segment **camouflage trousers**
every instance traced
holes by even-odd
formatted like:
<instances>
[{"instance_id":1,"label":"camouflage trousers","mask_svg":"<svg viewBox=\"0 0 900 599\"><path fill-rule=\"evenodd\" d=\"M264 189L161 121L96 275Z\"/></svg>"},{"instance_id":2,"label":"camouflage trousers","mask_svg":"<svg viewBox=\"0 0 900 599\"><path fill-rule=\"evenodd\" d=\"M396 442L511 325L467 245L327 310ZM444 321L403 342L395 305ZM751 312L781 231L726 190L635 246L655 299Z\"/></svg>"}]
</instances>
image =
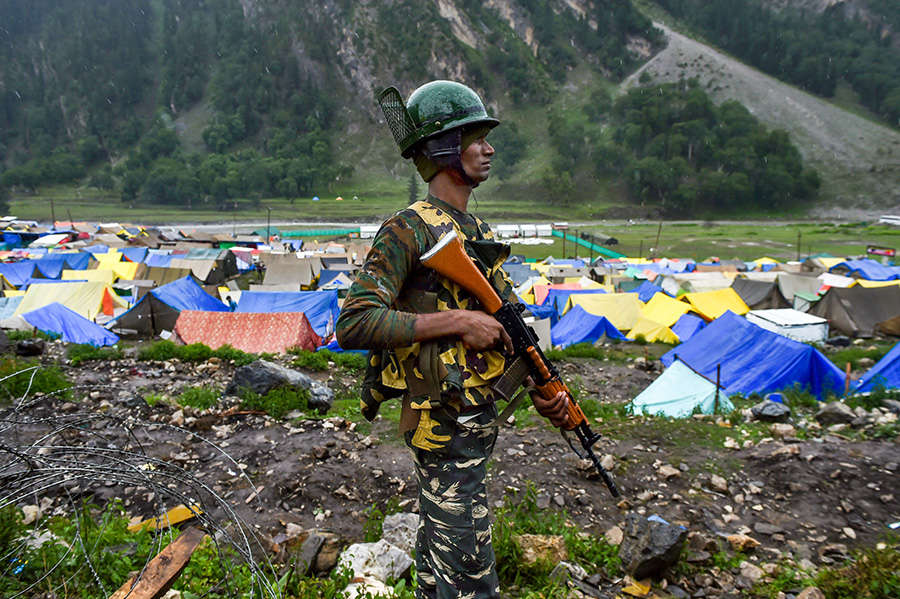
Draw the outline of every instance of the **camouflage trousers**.
<instances>
[{"instance_id":1,"label":"camouflage trousers","mask_svg":"<svg viewBox=\"0 0 900 599\"><path fill-rule=\"evenodd\" d=\"M416 541L417 599L493 599L499 597L499 584L491 538L490 517L485 483L486 467L497 437L497 428L489 426L498 415L492 403L465 424L456 423L456 429L448 446L438 451L427 451L412 447L419 490L420 518Z\"/></svg>"}]
</instances>

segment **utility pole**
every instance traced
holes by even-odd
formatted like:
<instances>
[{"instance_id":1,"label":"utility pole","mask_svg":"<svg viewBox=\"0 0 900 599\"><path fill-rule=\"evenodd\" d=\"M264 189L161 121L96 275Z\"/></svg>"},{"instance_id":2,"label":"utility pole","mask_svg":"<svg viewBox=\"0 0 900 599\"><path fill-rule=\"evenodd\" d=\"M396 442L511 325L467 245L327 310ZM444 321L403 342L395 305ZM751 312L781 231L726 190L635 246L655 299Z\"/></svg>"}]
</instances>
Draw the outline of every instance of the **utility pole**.
<instances>
[{"instance_id":1,"label":"utility pole","mask_svg":"<svg viewBox=\"0 0 900 599\"><path fill-rule=\"evenodd\" d=\"M660 237L662 226L662 221L660 221L659 224L655 242L653 250L654 256L655 257L659 252L659 245Z\"/></svg>"},{"instance_id":2,"label":"utility pole","mask_svg":"<svg viewBox=\"0 0 900 599\"><path fill-rule=\"evenodd\" d=\"M70 211L67 207L66 211L69 219L71 229L74 230L74 222Z\"/></svg>"},{"instance_id":3,"label":"utility pole","mask_svg":"<svg viewBox=\"0 0 900 599\"><path fill-rule=\"evenodd\" d=\"M56 219L55 214L55 207L53 198L50 199L51 213L51 228L55 228Z\"/></svg>"},{"instance_id":4,"label":"utility pole","mask_svg":"<svg viewBox=\"0 0 900 599\"><path fill-rule=\"evenodd\" d=\"M266 242L265 240L266 245L269 245L270 241L270 220L271 208L266 206L267 214L266 237Z\"/></svg>"},{"instance_id":5,"label":"utility pole","mask_svg":"<svg viewBox=\"0 0 900 599\"><path fill-rule=\"evenodd\" d=\"M797 236L797 258L796 256L797 261L799 261L801 252L801 237L802 233L798 229Z\"/></svg>"}]
</instances>

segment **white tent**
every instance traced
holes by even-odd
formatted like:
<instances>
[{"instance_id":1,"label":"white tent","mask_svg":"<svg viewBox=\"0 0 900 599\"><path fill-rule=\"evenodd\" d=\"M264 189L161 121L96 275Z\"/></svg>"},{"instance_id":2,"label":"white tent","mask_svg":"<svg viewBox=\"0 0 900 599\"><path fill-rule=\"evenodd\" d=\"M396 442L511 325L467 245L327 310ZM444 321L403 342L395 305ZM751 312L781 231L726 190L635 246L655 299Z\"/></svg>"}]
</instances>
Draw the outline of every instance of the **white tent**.
<instances>
[{"instance_id":1,"label":"white tent","mask_svg":"<svg viewBox=\"0 0 900 599\"><path fill-rule=\"evenodd\" d=\"M755 310L749 312L746 317L748 321L760 327L797 341L804 342L824 342L828 337L828 320L789 308L781 309Z\"/></svg>"}]
</instances>

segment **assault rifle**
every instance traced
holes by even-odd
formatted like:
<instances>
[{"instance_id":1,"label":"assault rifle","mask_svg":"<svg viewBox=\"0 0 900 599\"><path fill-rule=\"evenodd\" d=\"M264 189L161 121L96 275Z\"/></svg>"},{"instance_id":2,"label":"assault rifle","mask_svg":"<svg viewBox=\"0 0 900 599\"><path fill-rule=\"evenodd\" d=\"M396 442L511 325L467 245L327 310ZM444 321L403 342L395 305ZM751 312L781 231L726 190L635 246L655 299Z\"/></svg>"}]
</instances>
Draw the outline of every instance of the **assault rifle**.
<instances>
[{"instance_id":1,"label":"assault rifle","mask_svg":"<svg viewBox=\"0 0 900 599\"><path fill-rule=\"evenodd\" d=\"M592 432L582 411L556 369L539 348L538 339L532 328L525 323L517 306L502 299L489 281L466 252L456 232L452 231L443 235L434 247L420 257L421 263L461 286L478 299L487 313L493 316L504 328L512 341L515 357L514 366L520 367L530 375L539 394L546 399L553 399L561 390L568 395L567 424L561 431L567 443L580 458L591 460L613 497L619 497L620 493L609 473L604 468L592 448L601 436ZM574 431L583 451L577 448L566 433Z\"/></svg>"}]
</instances>

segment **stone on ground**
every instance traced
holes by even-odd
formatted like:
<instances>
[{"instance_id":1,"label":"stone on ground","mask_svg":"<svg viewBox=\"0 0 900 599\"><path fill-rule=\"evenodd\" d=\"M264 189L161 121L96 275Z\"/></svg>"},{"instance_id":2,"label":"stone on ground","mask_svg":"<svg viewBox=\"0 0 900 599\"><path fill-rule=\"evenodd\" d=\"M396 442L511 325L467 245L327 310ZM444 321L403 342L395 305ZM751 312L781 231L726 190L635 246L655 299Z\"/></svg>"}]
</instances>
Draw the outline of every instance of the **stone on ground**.
<instances>
[{"instance_id":1,"label":"stone on ground","mask_svg":"<svg viewBox=\"0 0 900 599\"><path fill-rule=\"evenodd\" d=\"M636 578L659 577L664 570L677 562L687 535L687 530L682 527L647 519L635 513L631 513L627 515L623 541L620 546L619 555L625 570Z\"/></svg>"},{"instance_id":2,"label":"stone on ground","mask_svg":"<svg viewBox=\"0 0 900 599\"><path fill-rule=\"evenodd\" d=\"M228 394L239 395L242 390L246 389L258 394L263 395L276 388L283 387L297 387L308 390L310 394L309 407L324 412L331 407L333 400L333 392L326 386L314 380L305 374L265 360L258 360L249 364L242 366L235 370L233 379L226 390Z\"/></svg>"},{"instance_id":3,"label":"stone on ground","mask_svg":"<svg viewBox=\"0 0 900 599\"><path fill-rule=\"evenodd\" d=\"M787 405L769 400L765 400L751 407L751 412L756 420L768 422L784 422L790 417L791 411Z\"/></svg>"}]
</instances>

